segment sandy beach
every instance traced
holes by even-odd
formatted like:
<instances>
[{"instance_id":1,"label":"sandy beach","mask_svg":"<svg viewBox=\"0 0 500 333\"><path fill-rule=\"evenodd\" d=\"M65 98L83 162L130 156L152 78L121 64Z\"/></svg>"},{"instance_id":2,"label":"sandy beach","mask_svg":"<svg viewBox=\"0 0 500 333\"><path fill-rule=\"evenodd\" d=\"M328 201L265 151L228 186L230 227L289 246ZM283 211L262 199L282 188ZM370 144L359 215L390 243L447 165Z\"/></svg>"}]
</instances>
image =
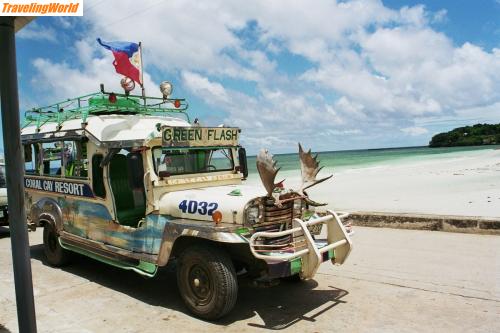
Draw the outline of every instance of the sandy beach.
<instances>
[{"instance_id":1,"label":"sandy beach","mask_svg":"<svg viewBox=\"0 0 500 333\"><path fill-rule=\"evenodd\" d=\"M325 168L319 175L334 174L334 178L309 190L310 198L320 202L329 202L328 207L351 212L387 212L450 215L496 217L500 217L500 150L486 149L477 151L441 154L423 158L411 158L354 168ZM286 176L285 187L298 188L300 171L279 173L278 178ZM252 175L248 182L259 183L258 176Z\"/></svg>"}]
</instances>

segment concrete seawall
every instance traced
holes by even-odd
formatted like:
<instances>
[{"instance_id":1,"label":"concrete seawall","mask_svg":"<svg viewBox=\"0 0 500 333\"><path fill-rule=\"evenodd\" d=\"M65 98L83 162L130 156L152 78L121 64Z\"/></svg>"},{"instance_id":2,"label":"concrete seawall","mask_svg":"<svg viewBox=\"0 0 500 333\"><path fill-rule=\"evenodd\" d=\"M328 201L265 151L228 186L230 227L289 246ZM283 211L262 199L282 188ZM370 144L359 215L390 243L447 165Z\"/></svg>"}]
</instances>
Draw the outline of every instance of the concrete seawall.
<instances>
[{"instance_id":1,"label":"concrete seawall","mask_svg":"<svg viewBox=\"0 0 500 333\"><path fill-rule=\"evenodd\" d=\"M458 216L431 215L423 214L384 213L377 212L352 212L346 221L351 223L355 226L382 227L402 229L425 230L429 230L455 232L467 233L488 234L500 235L500 217L490 217Z\"/></svg>"}]
</instances>

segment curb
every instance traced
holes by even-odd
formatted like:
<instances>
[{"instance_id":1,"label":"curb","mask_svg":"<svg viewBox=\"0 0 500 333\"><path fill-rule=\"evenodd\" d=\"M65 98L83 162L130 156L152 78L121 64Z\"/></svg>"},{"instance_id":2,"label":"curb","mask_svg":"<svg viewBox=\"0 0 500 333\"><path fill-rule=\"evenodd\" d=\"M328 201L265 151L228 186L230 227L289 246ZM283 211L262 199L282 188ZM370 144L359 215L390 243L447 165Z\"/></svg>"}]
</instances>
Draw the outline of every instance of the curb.
<instances>
[{"instance_id":1,"label":"curb","mask_svg":"<svg viewBox=\"0 0 500 333\"><path fill-rule=\"evenodd\" d=\"M377 227L381 227L401 229L424 230L455 232L466 233L485 234L500 235L500 217L455 216L441 215L415 214L393 213L369 212L352 212L346 220L346 222L356 226Z\"/></svg>"}]
</instances>

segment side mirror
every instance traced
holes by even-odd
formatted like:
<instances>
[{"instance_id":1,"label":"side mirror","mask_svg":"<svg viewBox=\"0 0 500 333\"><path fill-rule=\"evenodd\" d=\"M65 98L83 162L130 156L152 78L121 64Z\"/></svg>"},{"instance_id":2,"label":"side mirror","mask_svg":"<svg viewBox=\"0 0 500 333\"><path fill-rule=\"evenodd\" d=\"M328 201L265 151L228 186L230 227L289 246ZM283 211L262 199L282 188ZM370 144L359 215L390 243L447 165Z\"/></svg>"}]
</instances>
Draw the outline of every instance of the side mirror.
<instances>
[{"instance_id":1,"label":"side mirror","mask_svg":"<svg viewBox=\"0 0 500 333\"><path fill-rule=\"evenodd\" d=\"M243 175L245 180L248 176L248 172L247 161L246 151L245 148L241 147L238 150L238 154L240 169L240 171Z\"/></svg>"}]
</instances>

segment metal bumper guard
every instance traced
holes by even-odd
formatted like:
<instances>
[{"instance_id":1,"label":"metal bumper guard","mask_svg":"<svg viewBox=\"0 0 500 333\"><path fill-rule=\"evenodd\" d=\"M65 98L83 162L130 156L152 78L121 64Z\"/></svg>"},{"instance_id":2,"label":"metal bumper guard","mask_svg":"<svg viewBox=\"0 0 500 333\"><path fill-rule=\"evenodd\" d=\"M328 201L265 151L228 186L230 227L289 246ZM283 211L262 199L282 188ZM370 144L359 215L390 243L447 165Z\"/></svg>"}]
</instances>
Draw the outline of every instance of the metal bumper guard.
<instances>
[{"instance_id":1,"label":"metal bumper guard","mask_svg":"<svg viewBox=\"0 0 500 333\"><path fill-rule=\"evenodd\" d=\"M255 257L267 261L290 261L300 257L302 262L300 275L305 279L312 278L323 261L323 253L334 250L334 255L331 259L332 263L339 265L345 261L351 251L352 243L348 234L341 220L349 215L348 213L343 213L339 215L331 210L327 210L328 214L322 217L305 221L298 219L293 219L293 228L288 230L276 232L257 232L252 235L249 242L251 251ZM302 243L302 246L293 246L284 250L282 245L262 244L262 238L273 239L293 234L292 244ZM314 240L308 227L314 226L318 224L326 224L327 228L327 242Z\"/></svg>"}]
</instances>

